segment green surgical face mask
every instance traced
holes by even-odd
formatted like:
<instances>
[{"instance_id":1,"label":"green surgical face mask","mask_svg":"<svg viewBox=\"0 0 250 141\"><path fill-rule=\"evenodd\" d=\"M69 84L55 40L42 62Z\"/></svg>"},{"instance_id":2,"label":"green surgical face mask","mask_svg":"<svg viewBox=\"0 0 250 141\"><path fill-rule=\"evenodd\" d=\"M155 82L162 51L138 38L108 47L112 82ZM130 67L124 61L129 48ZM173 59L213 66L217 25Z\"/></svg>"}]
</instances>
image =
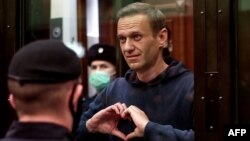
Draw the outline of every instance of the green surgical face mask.
<instances>
[{"instance_id":1,"label":"green surgical face mask","mask_svg":"<svg viewBox=\"0 0 250 141\"><path fill-rule=\"evenodd\" d=\"M103 88L107 86L111 79L110 78L109 74L105 72L97 71L93 71L95 72L90 73L89 79L89 83L93 86L94 86L98 93L99 92L103 89Z\"/></svg>"}]
</instances>

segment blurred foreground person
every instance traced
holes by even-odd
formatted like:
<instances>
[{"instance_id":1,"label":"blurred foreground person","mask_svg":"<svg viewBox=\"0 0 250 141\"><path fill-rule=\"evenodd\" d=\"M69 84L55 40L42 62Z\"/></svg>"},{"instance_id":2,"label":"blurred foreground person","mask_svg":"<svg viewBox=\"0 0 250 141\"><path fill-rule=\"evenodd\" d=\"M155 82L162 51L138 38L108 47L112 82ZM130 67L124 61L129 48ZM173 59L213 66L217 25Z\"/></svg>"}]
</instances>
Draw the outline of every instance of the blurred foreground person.
<instances>
[{"instance_id":1,"label":"blurred foreground person","mask_svg":"<svg viewBox=\"0 0 250 141\"><path fill-rule=\"evenodd\" d=\"M0 141L69 141L73 140L71 133L75 112L76 114L78 100L80 99L82 89L82 85L80 84L81 66L80 60L73 51L66 47L61 41L53 40L42 40L40 41L36 41L29 44L20 49L13 57L8 70L8 85L10 93L9 100L12 107L16 110L18 117L18 121L14 121L10 127L5 137L5 138Z\"/></svg>"}]
</instances>

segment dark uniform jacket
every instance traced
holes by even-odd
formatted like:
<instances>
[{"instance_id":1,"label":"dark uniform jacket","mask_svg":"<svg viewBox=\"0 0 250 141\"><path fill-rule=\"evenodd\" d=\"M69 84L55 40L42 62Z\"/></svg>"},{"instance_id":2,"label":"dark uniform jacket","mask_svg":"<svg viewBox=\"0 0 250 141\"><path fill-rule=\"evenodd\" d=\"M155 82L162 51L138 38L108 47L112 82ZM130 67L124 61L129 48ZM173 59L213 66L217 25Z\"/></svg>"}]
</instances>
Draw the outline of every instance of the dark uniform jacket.
<instances>
[{"instance_id":1,"label":"dark uniform jacket","mask_svg":"<svg viewBox=\"0 0 250 141\"><path fill-rule=\"evenodd\" d=\"M8 131L6 135L3 139L0 139L0 141L73 141L73 137L71 136L70 131L66 128L62 126L56 124L39 122L20 122L17 121L13 122Z\"/></svg>"},{"instance_id":2,"label":"dark uniform jacket","mask_svg":"<svg viewBox=\"0 0 250 141\"><path fill-rule=\"evenodd\" d=\"M89 135L89 134L86 128L86 121L94 115L98 111L118 102L125 103L127 106L134 105L141 109L148 117L150 121L145 128L144 137L131 139L134 141L194 141L193 118L193 96L194 80L193 73L187 70L182 63L175 60L173 60L169 63L169 67L154 79L147 83L142 82L138 79L135 71L130 70L126 73L124 78L117 78L102 91L90 105L88 111L84 113L84 115L77 131L77 138L82 139ZM120 120L118 127L119 130L126 134L133 131L135 127L133 122L126 120ZM121 139L111 135L109 140L116 141L121 141Z\"/></svg>"}]
</instances>

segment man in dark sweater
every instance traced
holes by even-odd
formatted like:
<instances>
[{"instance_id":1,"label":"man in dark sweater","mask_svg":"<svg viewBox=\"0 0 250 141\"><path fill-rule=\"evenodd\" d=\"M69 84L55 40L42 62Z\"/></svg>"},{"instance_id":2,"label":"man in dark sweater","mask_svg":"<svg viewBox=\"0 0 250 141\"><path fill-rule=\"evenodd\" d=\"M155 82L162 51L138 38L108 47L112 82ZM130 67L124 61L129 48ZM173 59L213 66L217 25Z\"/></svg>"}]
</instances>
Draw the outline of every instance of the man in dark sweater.
<instances>
[{"instance_id":1,"label":"man in dark sweater","mask_svg":"<svg viewBox=\"0 0 250 141\"><path fill-rule=\"evenodd\" d=\"M1 141L69 141L74 139L71 133L74 115L77 109L77 104L81 94L82 89L82 85L79 83L81 71L81 65L80 60L73 51L66 47L61 41L51 40L44 40L38 41L29 44L20 49L14 56L10 64L8 74L8 85L10 93L9 100L12 107L16 110L18 117L18 121L13 122L6 135Z\"/></svg>"},{"instance_id":2,"label":"man in dark sweater","mask_svg":"<svg viewBox=\"0 0 250 141\"><path fill-rule=\"evenodd\" d=\"M88 111L84 113L84 117L79 126L76 138L83 138L92 133L98 132L106 134L110 134L110 140L114 141L118 140L153 141L194 141L193 118L193 89L194 85L193 74L185 68L183 64L174 59L164 58L164 51L168 45L169 32L165 25L165 15L159 10L148 4L142 3L133 3L123 8L118 12L117 33L122 53L130 69L126 74L124 78L117 78L104 89L96 98L93 103L91 103Z\"/></svg>"}]
</instances>

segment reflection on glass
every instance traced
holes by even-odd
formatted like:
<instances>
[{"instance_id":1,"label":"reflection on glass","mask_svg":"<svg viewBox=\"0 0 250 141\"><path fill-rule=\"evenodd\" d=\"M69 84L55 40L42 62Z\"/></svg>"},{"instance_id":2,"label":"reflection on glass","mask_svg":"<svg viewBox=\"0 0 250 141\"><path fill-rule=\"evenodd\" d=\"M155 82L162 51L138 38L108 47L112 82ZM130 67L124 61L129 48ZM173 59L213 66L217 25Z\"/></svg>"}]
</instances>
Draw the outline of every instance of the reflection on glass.
<instances>
[{"instance_id":1,"label":"reflection on glass","mask_svg":"<svg viewBox=\"0 0 250 141\"><path fill-rule=\"evenodd\" d=\"M163 11L167 18L167 19L166 23L172 34L169 47L171 52L172 52L172 56L185 63L188 68L192 70L194 69L194 63L193 65L194 59L194 47L193 30L194 32L193 23L194 19L193 18L193 0L142 0L142 2L145 2L153 5Z\"/></svg>"},{"instance_id":2,"label":"reflection on glass","mask_svg":"<svg viewBox=\"0 0 250 141\"><path fill-rule=\"evenodd\" d=\"M239 95L238 100L239 119L239 123L250 123L250 114L249 110L250 96L250 58L249 54L250 50L249 46L250 32L250 27L249 29L250 21L250 1L248 0L239 0L238 3L238 23L237 27L238 35L237 43L238 49L238 92Z\"/></svg>"},{"instance_id":3,"label":"reflection on glass","mask_svg":"<svg viewBox=\"0 0 250 141\"><path fill-rule=\"evenodd\" d=\"M50 20L50 0L27 0L25 1L24 2L24 16L23 14L24 22L24 26L23 24L24 32L24 44L26 44L35 40L49 38L49 30L50 24L49 26Z\"/></svg>"}]
</instances>

